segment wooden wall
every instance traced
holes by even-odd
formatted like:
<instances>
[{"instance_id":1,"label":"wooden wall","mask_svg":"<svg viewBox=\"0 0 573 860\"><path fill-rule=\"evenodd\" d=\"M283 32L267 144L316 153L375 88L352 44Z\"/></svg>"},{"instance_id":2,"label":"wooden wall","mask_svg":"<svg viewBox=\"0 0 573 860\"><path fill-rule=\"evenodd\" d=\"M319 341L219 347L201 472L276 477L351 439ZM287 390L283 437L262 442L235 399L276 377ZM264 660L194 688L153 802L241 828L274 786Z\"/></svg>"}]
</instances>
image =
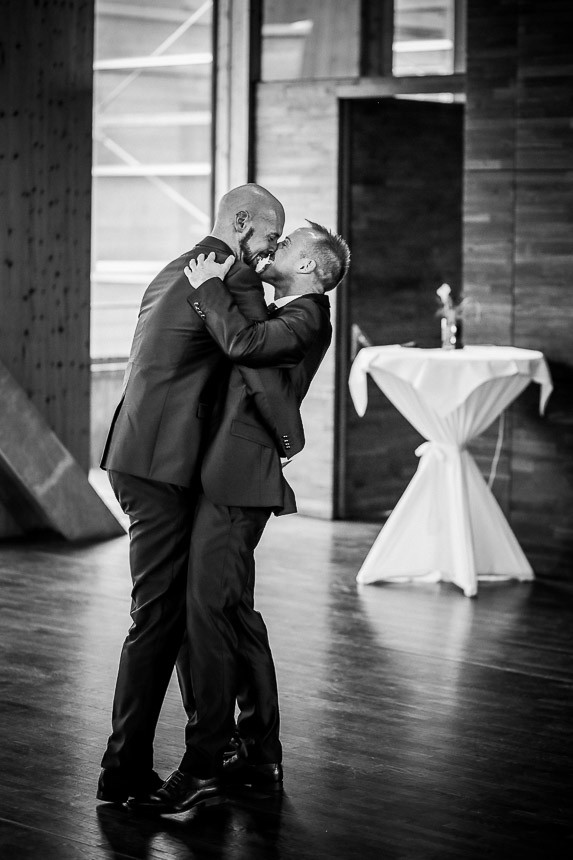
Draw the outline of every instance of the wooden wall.
<instances>
[{"instance_id":1,"label":"wooden wall","mask_svg":"<svg viewBox=\"0 0 573 860\"><path fill-rule=\"evenodd\" d=\"M89 463L89 393L90 376L89 345L91 172L92 77L94 0L70 0L51 4L22 0L2 0L0 36L0 254L2 277L0 284L0 358L50 424L56 434L86 471ZM13 530L11 520L0 509L0 535Z\"/></svg>"},{"instance_id":2,"label":"wooden wall","mask_svg":"<svg viewBox=\"0 0 573 860\"><path fill-rule=\"evenodd\" d=\"M520 540L538 573L564 574L573 557L573 443L571 431L573 412L572 326L573 322L573 106L573 7L563 0L534 3L523 0L469 0L465 171L464 288L482 303L482 320L478 330L467 326L466 339L541 348L549 359L557 387L544 420L536 415L537 392L532 387L518 401L507 426L500 478L494 485ZM0 39L0 232L2 276L0 283L0 358L85 470L89 462L89 305L93 0L67 0L43 5L29 0L2 0ZM252 177L268 187L285 202L288 230L309 217L336 228L338 222L339 80L259 83L256 92ZM309 444L305 453L287 468L303 512L331 517L334 463L334 352L332 348L304 405ZM493 429L476 450L485 470L493 448ZM0 536L14 525L0 508Z\"/></svg>"},{"instance_id":3,"label":"wooden wall","mask_svg":"<svg viewBox=\"0 0 573 860\"><path fill-rule=\"evenodd\" d=\"M537 415L538 391L532 385L513 407L507 424L500 476L493 487L537 573L568 577L573 555L573 337L573 82L573 6L562 0L533 3L517 0L470 0L468 7L468 39L464 243L464 291L475 296L482 306L482 322L467 331L467 340L505 344L542 350L548 359L556 386L544 420ZM483 466L491 460L496 431L494 427L475 448Z\"/></svg>"},{"instance_id":4,"label":"wooden wall","mask_svg":"<svg viewBox=\"0 0 573 860\"><path fill-rule=\"evenodd\" d=\"M531 385L507 416L503 450L494 490L538 574L564 576L573 556L573 441L570 429L573 415L573 289L573 170L573 94L573 6L561 0L533 3L522 0L469 0L464 187L464 292L479 299L482 315L478 325L466 320L466 341L507 344L543 349L550 363L556 387L544 420L537 414L538 390ZM254 178L270 187L285 203L290 227L307 215L335 226L338 220L338 96L345 90L342 81L267 82L257 85ZM332 349L308 402L309 445L303 460L288 467L304 512L331 511L333 435L334 353ZM496 425L473 448L483 473L488 475L497 435Z\"/></svg>"}]
</instances>

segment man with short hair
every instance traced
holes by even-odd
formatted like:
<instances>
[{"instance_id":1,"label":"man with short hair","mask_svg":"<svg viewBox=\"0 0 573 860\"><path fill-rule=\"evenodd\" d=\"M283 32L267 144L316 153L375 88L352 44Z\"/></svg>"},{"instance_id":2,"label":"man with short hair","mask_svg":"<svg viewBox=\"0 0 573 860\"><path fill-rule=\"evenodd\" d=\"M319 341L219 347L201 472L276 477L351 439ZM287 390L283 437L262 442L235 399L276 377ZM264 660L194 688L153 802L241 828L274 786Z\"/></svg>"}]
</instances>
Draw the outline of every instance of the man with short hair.
<instances>
[{"instance_id":1,"label":"man with short hair","mask_svg":"<svg viewBox=\"0 0 573 860\"><path fill-rule=\"evenodd\" d=\"M237 694L241 708L238 727L240 738L236 752L224 761L223 780L273 791L282 788L282 749L279 737L279 707L274 665L264 621L254 607L254 553L270 514L295 512L294 497L284 478L272 435L262 420L238 366L232 369L227 392L213 418L210 439L201 466L202 489L192 531L187 596L187 628L189 665L195 705L186 728L186 750L180 765L160 790L131 805L139 810L163 813L183 812L195 805L199 794L203 799L217 795L222 754L234 730L234 710ZM261 379L272 378L282 398L290 386L299 406L330 344L332 331L327 293L346 275L350 255L345 240L312 221L309 227L297 229L280 243L263 277L275 287L276 306L268 323L252 322L242 317L222 282L228 263L220 266L211 255L191 261L185 271L192 286L199 288L189 300L218 344L238 361L270 361L286 331L298 332L303 318L315 318L315 335L301 362L290 371L260 370Z\"/></svg>"}]
</instances>

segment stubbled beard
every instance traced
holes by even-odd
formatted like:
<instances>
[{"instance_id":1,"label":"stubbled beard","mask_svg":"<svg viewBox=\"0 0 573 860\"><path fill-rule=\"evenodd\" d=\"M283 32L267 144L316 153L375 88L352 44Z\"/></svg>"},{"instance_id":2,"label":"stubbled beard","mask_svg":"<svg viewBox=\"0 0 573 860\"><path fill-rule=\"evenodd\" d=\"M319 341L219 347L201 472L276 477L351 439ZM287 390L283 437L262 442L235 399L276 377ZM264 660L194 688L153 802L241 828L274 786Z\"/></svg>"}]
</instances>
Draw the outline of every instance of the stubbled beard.
<instances>
[{"instance_id":1,"label":"stubbled beard","mask_svg":"<svg viewBox=\"0 0 573 860\"><path fill-rule=\"evenodd\" d=\"M254 234L254 229L255 228L251 227L244 236L241 237L239 241L239 247L241 252L242 258L247 265L252 265L254 261L255 257L250 249L249 245L249 241Z\"/></svg>"},{"instance_id":2,"label":"stubbled beard","mask_svg":"<svg viewBox=\"0 0 573 860\"><path fill-rule=\"evenodd\" d=\"M270 250L259 252L254 255L249 245L249 241L254 233L254 228L251 228L239 241L239 245L243 261L252 268L260 275L270 267L274 261L274 252Z\"/></svg>"}]
</instances>

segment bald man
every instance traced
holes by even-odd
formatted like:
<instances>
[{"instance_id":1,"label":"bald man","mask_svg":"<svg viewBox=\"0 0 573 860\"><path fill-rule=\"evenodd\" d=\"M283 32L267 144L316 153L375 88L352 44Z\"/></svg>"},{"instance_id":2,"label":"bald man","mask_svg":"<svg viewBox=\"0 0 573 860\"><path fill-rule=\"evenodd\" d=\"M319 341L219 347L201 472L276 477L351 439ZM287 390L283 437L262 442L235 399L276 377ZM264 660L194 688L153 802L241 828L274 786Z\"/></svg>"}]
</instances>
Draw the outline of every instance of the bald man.
<instances>
[{"instance_id":1,"label":"bald man","mask_svg":"<svg viewBox=\"0 0 573 860\"><path fill-rule=\"evenodd\" d=\"M225 390L233 360L229 346L219 347L209 334L200 315L191 310L188 299L191 289L183 268L200 255L213 253L218 261L236 256L225 282L241 311L250 320L267 320L262 284L255 270L275 250L284 225L284 209L278 200L261 186L250 184L231 190L221 201L211 235L169 264L154 279L143 296L120 401L113 418L101 462L121 506L130 519L130 568L132 580L131 626L122 648L112 710L112 731L103 758L96 797L105 802L121 803L156 790L163 782L153 769L153 743L157 720L185 631L185 598L191 529L199 488L199 470L208 418L220 392ZM257 378L257 370L242 370L281 456L301 450L304 440L295 396L290 410L288 391L277 400L277 391ZM270 349L256 342L241 350L240 362L296 364L317 335L311 318ZM187 667L178 665L178 676L187 712L194 708ZM290 504L287 498L278 500L277 507Z\"/></svg>"}]
</instances>

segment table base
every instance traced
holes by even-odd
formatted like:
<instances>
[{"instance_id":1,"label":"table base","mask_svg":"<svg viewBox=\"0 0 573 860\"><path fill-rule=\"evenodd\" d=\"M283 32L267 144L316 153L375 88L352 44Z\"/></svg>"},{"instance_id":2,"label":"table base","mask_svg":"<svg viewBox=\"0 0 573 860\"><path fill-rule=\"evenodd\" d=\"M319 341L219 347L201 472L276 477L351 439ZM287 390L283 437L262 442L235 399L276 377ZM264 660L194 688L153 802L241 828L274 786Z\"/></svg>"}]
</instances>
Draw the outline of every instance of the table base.
<instances>
[{"instance_id":1,"label":"table base","mask_svg":"<svg viewBox=\"0 0 573 860\"><path fill-rule=\"evenodd\" d=\"M451 446L451 451L444 453L444 447L430 444L422 457L417 471L373 545L358 574L357 581L363 583L398 580L450 581L460 587L466 596L475 596L480 575L489 580L517 579L525 581L534 579L533 571L498 504L469 453Z\"/></svg>"}]
</instances>

